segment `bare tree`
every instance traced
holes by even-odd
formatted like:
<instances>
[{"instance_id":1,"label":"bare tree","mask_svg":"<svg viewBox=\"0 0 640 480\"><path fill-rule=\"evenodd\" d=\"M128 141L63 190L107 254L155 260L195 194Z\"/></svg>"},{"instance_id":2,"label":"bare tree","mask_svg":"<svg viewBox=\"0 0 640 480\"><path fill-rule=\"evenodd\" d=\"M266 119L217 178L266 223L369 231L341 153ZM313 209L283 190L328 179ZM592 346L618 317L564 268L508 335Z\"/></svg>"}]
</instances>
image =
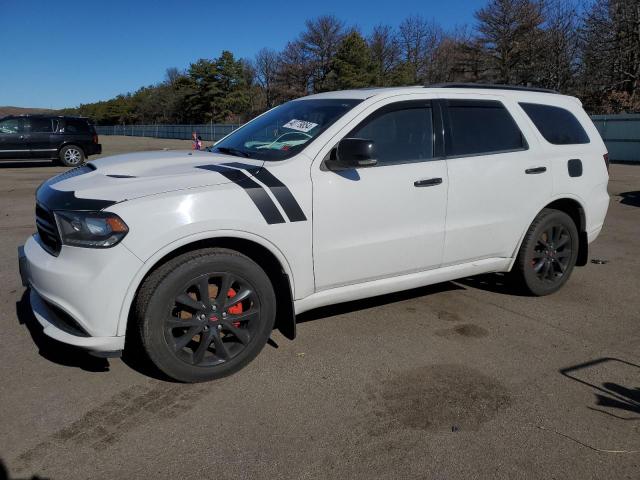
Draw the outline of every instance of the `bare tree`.
<instances>
[{"instance_id":1,"label":"bare tree","mask_svg":"<svg viewBox=\"0 0 640 480\"><path fill-rule=\"evenodd\" d=\"M392 27L385 25L378 25L374 27L372 32L368 39L368 43L371 54L371 58L374 70L374 81L377 86L388 86L398 83L397 76L397 72L401 59L401 52L398 39Z\"/></svg>"},{"instance_id":2,"label":"bare tree","mask_svg":"<svg viewBox=\"0 0 640 480\"><path fill-rule=\"evenodd\" d=\"M482 53L475 43L472 36L469 32L467 26L455 28L453 31L444 34L435 51L433 57L431 67L428 72L427 79L428 83L457 82L472 82L477 80L479 76L479 70L482 64Z\"/></svg>"},{"instance_id":3,"label":"bare tree","mask_svg":"<svg viewBox=\"0 0 640 480\"><path fill-rule=\"evenodd\" d=\"M428 21L419 15L415 15L407 18L400 24L398 36L403 57L409 69L411 79L411 83L418 84L424 82L427 78L430 67L436 50L443 36L442 29L433 21Z\"/></svg>"},{"instance_id":4,"label":"bare tree","mask_svg":"<svg viewBox=\"0 0 640 480\"><path fill-rule=\"evenodd\" d=\"M177 82L180 78L184 76L184 74L179 71L177 67L171 67L166 69L165 76L165 82L166 84L171 86L175 86Z\"/></svg>"},{"instance_id":5,"label":"bare tree","mask_svg":"<svg viewBox=\"0 0 640 480\"><path fill-rule=\"evenodd\" d=\"M301 35L297 43L303 51L305 57L309 60L312 71L311 86L313 92L317 92L324 91L327 87L326 82L327 76L331 69L331 63L341 41L345 34L344 23L336 17L332 15L325 15L305 22L306 29Z\"/></svg>"},{"instance_id":6,"label":"bare tree","mask_svg":"<svg viewBox=\"0 0 640 480\"><path fill-rule=\"evenodd\" d=\"M265 106L268 110L275 105L277 76L280 63L280 54L273 50L266 48L262 48L256 55L254 65L256 76L256 80L260 86L265 96Z\"/></svg>"},{"instance_id":7,"label":"bare tree","mask_svg":"<svg viewBox=\"0 0 640 480\"><path fill-rule=\"evenodd\" d=\"M544 22L541 35L541 53L539 66L535 70L537 76L536 84L563 92L567 92L573 82L578 65L577 61L579 46L579 38L578 31L579 27L577 7L572 0L550 0L543 6Z\"/></svg>"},{"instance_id":8,"label":"bare tree","mask_svg":"<svg viewBox=\"0 0 640 480\"><path fill-rule=\"evenodd\" d=\"M529 0L490 0L487 6L477 11L475 15L478 22L478 35L477 40L485 52L489 70L487 75L489 80L507 84L515 84L528 83L533 72L533 67L540 52L539 28L543 21L543 17L540 4Z\"/></svg>"},{"instance_id":9,"label":"bare tree","mask_svg":"<svg viewBox=\"0 0 640 480\"><path fill-rule=\"evenodd\" d=\"M287 100L309 94L312 90L314 70L314 64L307 50L300 41L294 41L288 43L281 53L279 65L276 77L276 83L279 95L281 100Z\"/></svg>"},{"instance_id":10,"label":"bare tree","mask_svg":"<svg viewBox=\"0 0 640 480\"><path fill-rule=\"evenodd\" d=\"M585 104L591 111L606 112L640 112L640 2L636 0L600 0L593 3L584 18L581 39L581 96L585 99Z\"/></svg>"}]
</instances>

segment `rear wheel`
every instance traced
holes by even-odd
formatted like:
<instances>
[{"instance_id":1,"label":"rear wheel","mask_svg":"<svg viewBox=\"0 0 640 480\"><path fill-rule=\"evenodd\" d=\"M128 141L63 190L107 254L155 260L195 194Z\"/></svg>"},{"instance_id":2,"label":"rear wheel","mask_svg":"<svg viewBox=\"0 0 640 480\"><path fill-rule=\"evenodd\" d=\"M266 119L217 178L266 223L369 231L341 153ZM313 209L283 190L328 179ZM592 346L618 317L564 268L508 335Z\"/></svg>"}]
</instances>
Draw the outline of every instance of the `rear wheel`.
<instances>
[{"instance_id":1,"label":"rear wheel","mask_svg":"<svg viewBox=\"0 0 640 480\"><path fill-rule=\"evenodd\" d=\"M146 280L138 295L136 311L142 343L148 356L161 371L178 381L191 382L205 381L227 376L242 368L257 356L268 340L274 325L276 307L275 295L268 277L258 265L247 257L231 250L213 248L192 252L179 256L161 267Z\"/></svg>"},{"instance_id":2,"label":"rear wheel","mask_svg":"<svg viewBox=\"0 0 640 480\"><path fill-rule=\"evenodd\" d=\"M560 289L568 279L571 274L577 260L579 245L579 235L574 221L564 212L551 209L544 209L538 215L529 228L520 249L513 272L519 282L528 293L538 296L548 295Z\"/></svg>"},{"instance_id":3,"label":"rear wheel","mask_svg":"<svg viewBox=\"0 0 640 480\"><path fill-rule=\"evenodd\" d=\"M64 165L68 167L73 167L78 166L83 164L85 160L85 155L83 149L75 145L66 145L60 150L59 155L60 162Z\"/></svg>"}]
</instances>

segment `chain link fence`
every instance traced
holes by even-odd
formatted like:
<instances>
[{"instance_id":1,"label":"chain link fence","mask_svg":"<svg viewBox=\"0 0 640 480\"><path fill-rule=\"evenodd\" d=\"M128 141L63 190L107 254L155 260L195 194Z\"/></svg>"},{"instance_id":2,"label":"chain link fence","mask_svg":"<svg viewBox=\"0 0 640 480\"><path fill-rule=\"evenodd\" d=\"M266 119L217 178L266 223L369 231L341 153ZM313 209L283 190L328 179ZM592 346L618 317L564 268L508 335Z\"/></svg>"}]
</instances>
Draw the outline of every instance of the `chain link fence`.
<instances>
[{"instance_id":1,"label":"chain link fence","mask_svg":"<svg viewBox=\"0 0 640 480\"><path fill-rule=\"evenodd\" d=\"M95 126L96 130L99 135L112 135L161 138L174 139L183 139L187 140L192 139L192 133L195 132L205 141L210 141L214 142L219 140L240 126L239 124L212 124L184 125L168 125L164 124L148 125L127 125Z\"/></svg>"},{"instance_id":2,"label":"chain link fence","mask_svg":"<svg viewBox=\"0 0 640 480\"><path fill-rule=\"evenodd\" d=\"M617 115L594 115L592 118L606 145L612 161L640 162L640 114L619 114ZM115 135L177 139L191 139L194 131L205 141L216 142L240 126L239 124L211 124L187 125L128 125L96 126L97 134L102 135Z\"/></svg>"}]
</instances>

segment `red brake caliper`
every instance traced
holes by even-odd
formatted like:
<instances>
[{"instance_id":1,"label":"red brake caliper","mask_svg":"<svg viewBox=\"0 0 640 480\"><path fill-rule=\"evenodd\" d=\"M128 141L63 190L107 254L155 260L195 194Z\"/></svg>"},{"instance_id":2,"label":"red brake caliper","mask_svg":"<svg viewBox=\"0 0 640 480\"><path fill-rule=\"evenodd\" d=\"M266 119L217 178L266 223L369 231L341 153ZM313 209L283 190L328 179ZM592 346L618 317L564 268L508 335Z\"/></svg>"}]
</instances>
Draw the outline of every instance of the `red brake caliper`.
<instances>
[{"instance_id":1,"label":"red brake caliper","mask_svg":"<svg viewBox=\"0 0 640 480\"><path fill-rule=\"evenodd\" d=\"M227 311L229 314L234 315L241 314L243 311L243 307L241 302L228 308ZM232 288L231 287L228 291L228 298L232 298L236 296L236 291ZM237 321L236 322L232 322L232 323L235 327L239 327L241 322Z\"/></svg>"}]
</instances>

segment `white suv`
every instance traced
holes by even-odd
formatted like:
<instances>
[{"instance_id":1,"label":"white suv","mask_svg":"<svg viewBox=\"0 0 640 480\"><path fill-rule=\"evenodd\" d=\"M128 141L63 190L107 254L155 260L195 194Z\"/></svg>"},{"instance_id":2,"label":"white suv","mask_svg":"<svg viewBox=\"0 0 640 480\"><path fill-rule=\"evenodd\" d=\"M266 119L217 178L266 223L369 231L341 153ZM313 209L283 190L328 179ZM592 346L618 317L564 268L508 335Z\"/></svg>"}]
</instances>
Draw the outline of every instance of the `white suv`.
<instances>
[{"instance_id":1,"label":"white suv","mask_svg":"<svg viewBox=\"0 0 640 480\"><path fill-rule=\"evenodd\" d=\"M231 374L250 362L265 345L275 325L287 338L295 337L295 315L313 308L488 272L508 272L533 295L546 295L559 289L567 280L574 266L586 264L588 246L600 233L609 204L607 151L595 127L576 98L526 88L456 85L433 88L416 87L329 92L295 100L268 111L221 140L208 152L148 152L102 158L48 180L37 191L36 220L38 233L29 238L20 253L23 281L31 287L31 308L49 336L108 357L127 348L142 348L162 372L181 381L203 381Z\"/></svg>"}]
</instances>

